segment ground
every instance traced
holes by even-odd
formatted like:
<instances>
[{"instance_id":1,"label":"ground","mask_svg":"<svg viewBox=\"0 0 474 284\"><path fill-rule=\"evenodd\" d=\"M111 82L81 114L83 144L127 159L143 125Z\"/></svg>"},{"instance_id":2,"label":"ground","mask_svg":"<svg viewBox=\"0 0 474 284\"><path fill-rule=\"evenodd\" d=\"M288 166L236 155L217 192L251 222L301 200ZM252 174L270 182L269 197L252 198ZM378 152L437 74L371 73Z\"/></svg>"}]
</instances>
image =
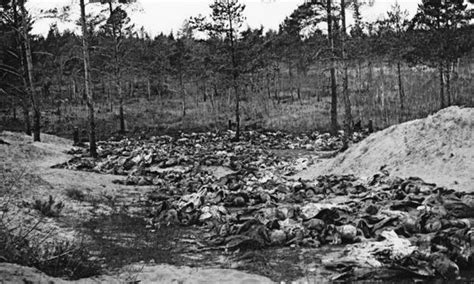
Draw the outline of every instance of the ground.
<instances>
[{"instance_id":1,"label":"ground","mask_svg":"<svg viewBox=\"0 0 474 284\"><path fill-rule=\"evenodd\" d=\"M129 281L139 279L143 283L169 282L188 283L258 283L274 281L305 281L318 283L344 274L331 272L323 267L329 256L333 259L343 259L338 253L345 249L361 257L366 253L370 254L370 245L375 249L382 244L400 252L412 250L411 244L395 234L386 233L384 242L363 242L364 246L307 248L289 247L272 247L259 251L235 254L210 249L201 245L199 239L201 232L197 227L162 227L151 229L141 214L148 198L153 192L155 185L124 185L128 180L127 176L50 167L69 162L73 156L65 153L72 148L72 141L49 135L42 135L42 142L31 142L31 137L19 133L1 132L0 137L6 144L0 144L1 167L3 176L2 201L9 200L1 220L13 226L20 224L26 229L38 220L42 221L35 229L36 234L32 240L42 247L59 240L83 240L91 251L97 252L97 257L105 268L105 275L79 280L84 283ZM295 149L280 149L272 151L277 155L293 161L291 174L297 174L287 179L296 185L299 179L310 180L320 175L339 168L360 170L355 174L361 174L363 170L377 172L382 165L408 173L417 167L416 175L421 176L429 182L435 179L439 185L466 191L472 190L472 141L472 109L451 108L425 120L412 122L374 134L333 159L318 159L322 156L329 157L333 155L333 150L322 153L306 146ZM50 277L34 269L0 262L0 274L5 281L14 283L24 281L62 283L66 280ZM44 201L49 196L63 203L64 207L59 217L43 217L28 205L39 199ZM229 167L211 166L206 168L219 180L234 172ZM331 202L338 205L349 204L346 196L336 196ZM401 139L406 147L414 150L413 154L399 148L397 139ZM440 122L445 135L438 137L433 129L439 129ZM310 214L314 208L303 206L306 214ZM368 255L365 261L380 265ZM441 171L439 161L443 162L445 169ZM416 129L418 134L407 135ZM388 210L386 214L400 214ZM421 136L427 136L425 140L419 140ZM447 147L445 140L451 141ZM428 149L420 154L420 149ZM74 195L75 191L84 195ZM39 241L47 238L47 243ZM371 160L374 164L368 169Z\"/></svg>"},{"instance_id":2,"label":"ground","mask_svg":"<svg viewBox=\"0 0 474 284\"><path fill-rule=\"evenodd\" d=\"M114 206L106 205L100 205L94 208L89 202L78 202L67 197L66 193L68 189L75 189L87 192L87 200L97 199L101 202L107 203L101 199L115 200L117 204L130 202L124 199L131 199L147 190L143 187L137 188L113 183L114 180L123 179L123 176L74 171L63 169L52 169L53 166L67 161L72 157L64 153L72 147L72 141L49 135L42 134L42 142L32 143L30 137L19 133L3 132L0 138L11 145L0 145L3 159L1 166L5 171L4 175L11 171L22 173L25 179L34 186L22 189L21 200L24 201L50 195L66 203L61 219L50 219L41 229L42 233L54 228L57 239L74 238L77 234L74 224L80 223L97 215L104 214L110 215L114 213ZM121 283L129 278L139 277L143 283L171 282L186 283L263 283L271 281L264 277L227 269L200 269L183 266L138 264L130 265L118 271L114 271L114 275L83 279L79 283L103 282L114 283ZM8 283L17 283L25 280L42 283L68 283L68 281L50 277L35 269L12 264L0 263L0 273L2 280ZM28 218L28 213L19 208L15 213L17 219Z\"/></svg>"}]
</instances>

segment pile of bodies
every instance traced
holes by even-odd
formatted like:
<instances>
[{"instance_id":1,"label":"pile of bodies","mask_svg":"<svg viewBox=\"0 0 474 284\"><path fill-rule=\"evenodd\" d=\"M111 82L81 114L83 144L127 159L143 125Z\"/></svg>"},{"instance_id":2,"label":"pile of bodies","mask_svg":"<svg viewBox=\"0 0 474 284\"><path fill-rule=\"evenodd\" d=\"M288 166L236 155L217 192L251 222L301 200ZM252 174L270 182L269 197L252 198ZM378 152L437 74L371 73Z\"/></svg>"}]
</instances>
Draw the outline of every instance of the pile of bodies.
<instances>
[{"instance_id":1,"label":"pile of bodies","mask_svg":"<svg viewBox=\"0 0 474 284\"><path fill-rule=\"evenodd\" d=\"M142 140L124 140L116 142L100 142L99 147L100 159L88 159L86 149L74 149L75 158L59 167L126 175L125 184L154 186L154 190L148 194L146 218L152 228L168 225L197 226L203 229L201 244L228 251L245 251L277 246L307 247L314 248L333 246L341 248L337 254L328 255L323 263L327 268L340 272L338 279L361 279L378 277L382 278L402 274L423 277L457 278L462 270L473 266L474 214L474 195L450 190L426 182L418 178L400 179L382 171L366 181L353 176L322 176L312 181L295 180L289 175L313 162L309 151L307 158L280 157L272 149L304 149L313 151L336 150L342 145L341 138L319 133L299 137L277 133L246 132L241 142L231 142L232 134L218 135L210 133L185 135L176 139L165 136ZM354 141L362 139L364 135L354 134Z\"/></svg>"}]
</instances>

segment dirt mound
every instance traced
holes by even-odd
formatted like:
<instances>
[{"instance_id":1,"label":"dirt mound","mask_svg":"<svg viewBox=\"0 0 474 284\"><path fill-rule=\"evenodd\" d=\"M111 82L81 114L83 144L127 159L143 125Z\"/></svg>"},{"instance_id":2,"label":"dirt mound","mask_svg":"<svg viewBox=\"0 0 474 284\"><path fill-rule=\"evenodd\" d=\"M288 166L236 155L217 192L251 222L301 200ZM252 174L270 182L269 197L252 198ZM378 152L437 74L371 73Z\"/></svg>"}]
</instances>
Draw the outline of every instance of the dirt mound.
<instances>
[{"instance_id":1,"label":"dirt mound","mask_svg":"<svg viewBox=\"0 0 474 284\"><path fill-rule=\"evenodd\" d=\"M311 179L320 175L333 174L352 174L359 176L369 177L377 172L383 167L393 175L403 177L415 176L431 182L457 190L474 192L474 108L450 107L424 119L420 119L393 126L370 136L344 153L331 160L322 161L295 176L296 178Z\"/></svg>"}]
</instances>

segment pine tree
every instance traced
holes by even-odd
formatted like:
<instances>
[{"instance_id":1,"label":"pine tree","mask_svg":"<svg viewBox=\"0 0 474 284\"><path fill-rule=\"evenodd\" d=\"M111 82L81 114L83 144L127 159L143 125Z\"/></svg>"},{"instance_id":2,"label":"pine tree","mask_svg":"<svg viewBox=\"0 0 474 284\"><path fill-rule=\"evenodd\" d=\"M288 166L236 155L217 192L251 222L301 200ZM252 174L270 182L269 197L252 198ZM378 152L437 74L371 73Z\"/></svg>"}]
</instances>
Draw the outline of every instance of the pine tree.
<instances>
[{"instance_id":1,"label":"pine tree","mask_svg":"<svg viewBox=\"0 0 474 284\"><path fill-rule=\"evenodd\" d=\"M41 116L40 107L40 102L39 97L36 91L34 80L34 69L32 53L29 32L28 18L28 14L25 7L25 0L19 0L18 4L19 4L21 15L21 32L23 39L23 43L25 55L26 62L27 78L29 93L30 93L33 110L34 119L33 122L33 137L34 141L40 141Z\"/></svg>"},{"instance_id":2,"label":"pine tree","mask_svg":"<svg viewBox=\"0 0 474 284\"><path fill-rule=\"evenodd\" d=\"M120 55L120 47L126 31L131 28L127 26L130 21L126 11L119 6L115 7L113 5L116 1L120 4L128 4L137 1L133 0L99 0L103 4L107 4L109 11L109 17L106 22L105 29L109 31L113 41L113 64L115 83L118 92L119 100L119 123L120 127L119 130L122 134L126 132L125 126L124 101L124 97L122 83L121 69L122 59Z\"/></svg>"},{"instance_id":3,"label":"pine tree","mask_svg":"<svg viewBox=\"0 0 474 284\"><path fill-rule=\"evenodd\" d=\"M351 105L349 92L348 79L348 62L346 51L346 39L347 35L346 28L346 14L345 12L346 8L346 4L345 0L341 0L341 45L341 49L343 69L343 89L342 96L344 107L344 127L343 150L347 149L349 139L352 135L352 126L353 122L351 110Z\"/></svg>"},{"instance_id":4,"label":"pine tree","mask_svg":"<svg viewBox=\"0 0 474 284\"><path fill-rule=\"evenodd\" d=\"M217 36L222 38L226 44L227 53L229 57L230 71L235 98L235 115L236 133L235 140L240 141L240 89L238 83L240 73L237 58L237 53L238 33L242 26L245 19L243 12L245 9L245 5L240 3L239 0L214 0L214 3L210 5L212 12L207 23L205 18L194 19L194 24L199 30L207 32L210 37Z\"/></svg>"},{"instance_id":5,"label":"pine tree","mask_svg":"<svg viewBox=\"0 0 474 284\"><path fill-rule=\"evenodd\" d=\"M404 58L409 51L409 45L406 34L409 22L408 19L408 12L401 9L400 4L395 4L390 11L387 12L387 17L384 19L378 22L377 40L374 44L374 49L380 54L389 58L389 60L396 63L397 67L397 75L399 99L400 104L399 121L401 124L405 119L405 93L401 69Z\"/></svg>"},{"instance_id":6,"label":"pine tree","mask_svg":"<svg viewBox=\"0 0 474 284\"><path fill-rule=\"evenodd\" d=\"M443 108L447 106L447 101L445 95L445 77L449 76L449 70L445 68L464 53L472 49L472 45L461 36L464 27L468 26L472 20L474 15L473 10L468 8L467 1L461 0L426 0L418 6L418 11L412 21L411 28L414 32L412 37L415 49L411 56L413 61L423 61L425 64L437 66L439 73L440 91L439 95L440 101L440 107Z\"/></svg>"},{"instance_id":7,"label":"pine tree","mask_svg":"<svg viewBox=\"0 0 474 284\"><path fill-rule=\"evenodd\" d=\"M81 14L80 19L82 30L82 41L83 57L84 71L85 91L87 99L89 127L89 150L91 157L97 158L96 134L95 123L94 100L92 88L92 82L90 72L90 64L89 41L89 33L86 20L86 15L85 4L84 0L79 1Z\"/></svg>"}]
</instances>

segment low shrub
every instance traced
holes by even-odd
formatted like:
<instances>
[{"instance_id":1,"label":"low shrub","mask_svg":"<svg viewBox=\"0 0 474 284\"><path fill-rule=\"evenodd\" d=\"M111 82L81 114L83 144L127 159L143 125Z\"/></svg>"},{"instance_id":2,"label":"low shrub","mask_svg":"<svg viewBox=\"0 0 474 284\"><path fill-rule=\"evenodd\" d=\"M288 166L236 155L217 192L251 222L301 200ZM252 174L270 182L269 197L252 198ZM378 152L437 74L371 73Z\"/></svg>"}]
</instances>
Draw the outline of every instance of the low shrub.
<instances>
[{"instance_id":1,"label":"low shrub","mask_svg":"<svg viewBox=\"0 0 474 284\"><path fill-rule=\"evenodd\" d=\"M37 257L36 263L32 265L45 273L52 276L65 278L75 280L94 276L100 274L101 268L99 261L94 258L86 247L84 243L72 243L66 241L53 244L50 246Z\"/></svg>"},{"instance_id":2,"label":"low shrub","mask_svg":"<svg viewBox=\"0 0 474 284\"><path fill-rule=\"evenodd\" d=\"M48 200L44 201L40 200L35 200L32 207L40 212L43 216L48 217L58 217L65 205L61 202L56 202L51 195L50 195Z\"/></svg>"},{"instance_id":3,"label":"low shrub","mask_svg":"<svg viewBox=\"0 0 474 284\"><path fill-rule=\"evenodd\" d=\"M34 267L51 276L64 278L74 280L99 275L102 269L99 261L93 258L84 243L59 242L55 242L45 245L43 245L41 249L37 246L32 244L28 239L37 231L33 229L25 236L13 234L4 224L0 224L0 262L4 262L15 263L20 265Z\"/></svg>"}]
</instances>

